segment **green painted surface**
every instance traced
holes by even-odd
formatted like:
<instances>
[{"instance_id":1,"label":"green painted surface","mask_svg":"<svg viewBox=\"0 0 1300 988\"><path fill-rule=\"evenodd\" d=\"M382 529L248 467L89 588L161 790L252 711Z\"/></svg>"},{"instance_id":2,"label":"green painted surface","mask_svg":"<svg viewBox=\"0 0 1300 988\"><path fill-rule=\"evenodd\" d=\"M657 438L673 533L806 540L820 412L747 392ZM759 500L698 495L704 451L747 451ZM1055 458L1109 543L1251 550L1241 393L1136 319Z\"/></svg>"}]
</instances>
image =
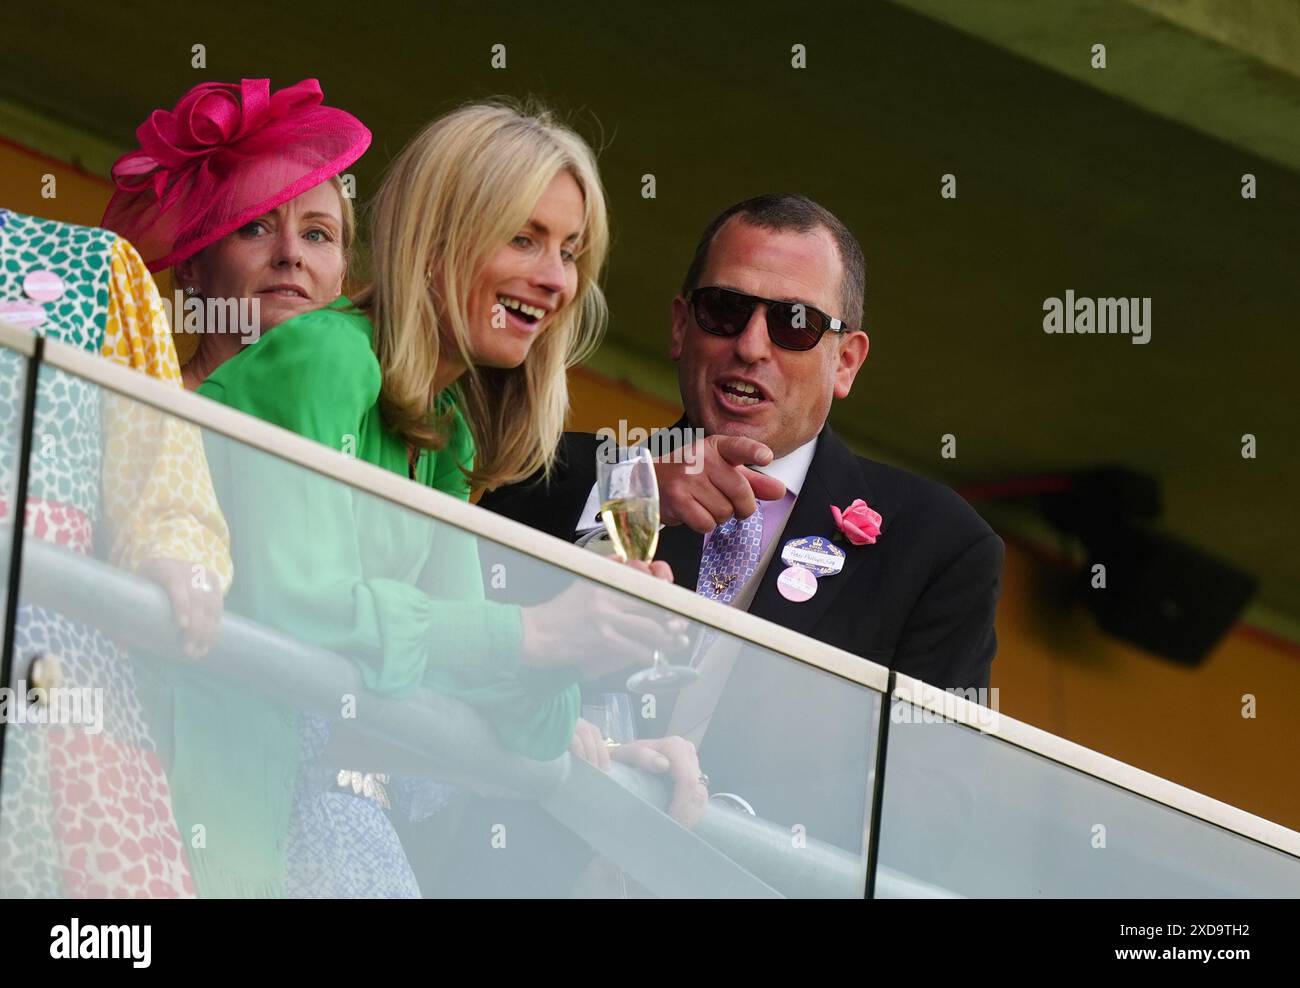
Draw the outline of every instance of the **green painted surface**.
<instances>
[{"instance_id":1,"label":"green painted surface","mask_svg":"<svg viewBox=\"0 0 1300 988\"><path fill-rule=\"evenodd\" d=\"M1300 4L1290 0L1126 0L1131 4L1158 15L1188 30L1212 39L1295 76L1300 76Z\"/></svg>"},{"instance_id":2,"label":"green painted surface","mask_svg":"<svg viewBox=\"0 0 1300 988\"><path fill-rule=\"evenodd\" d=\"M1016 0L892 0L899 5L934 18L1063 75L1293 169L1300 167L1300 127L1295 126L1300 106L1300 49L1300 5L1288 0L1273 0L1272 5L1248 0ZM1105 68L1094 66L1093 45L1105 45Z\"/></svg>"}]
</instances>

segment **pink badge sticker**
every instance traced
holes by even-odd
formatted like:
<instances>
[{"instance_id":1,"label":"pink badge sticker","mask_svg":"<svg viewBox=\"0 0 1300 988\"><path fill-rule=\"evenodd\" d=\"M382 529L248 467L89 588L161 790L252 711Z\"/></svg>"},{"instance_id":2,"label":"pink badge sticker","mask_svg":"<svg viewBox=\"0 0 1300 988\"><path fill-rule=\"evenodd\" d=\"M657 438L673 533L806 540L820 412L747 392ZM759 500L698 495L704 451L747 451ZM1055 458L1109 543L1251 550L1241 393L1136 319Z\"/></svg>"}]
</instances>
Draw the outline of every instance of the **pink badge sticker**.
<instances>
[{"instance_id":1,"label":"pink badge sticker","mask_svg":"<svg viewBox=\"0 0 1300 988\"><path fill-rule=\"evenodd\" d=\"M63 281L58 275L51 271L42 269L29 272L25 277L23 283L24 293L30 298L39 302L49 302L57 300L64 294L65 288Z\"/></svg>"},{"instance_id":2,"label":"pink badge sticker","mask_svg":"<svg viewBox=\"0 0 1300 988\"><path fill-rule=\"evenodd\" d=\"M787 599L796 602L803 602L811 598L817 592L817 578L809 569L798 565L787 567L779 576L777 582L778 591Z\"/></svg>"},{"instance_id":3,"label":"pink badge sticker","mask_svg":"<svg viewBox=\"0 0 1300 988\"><path fill-rule=\"evenodd\" d=\"M18 328L30 329L39 326L45 322L46 314L42 306L34 303L22 300L0 301L0 319Z\"/></svg>"}]
</instances>

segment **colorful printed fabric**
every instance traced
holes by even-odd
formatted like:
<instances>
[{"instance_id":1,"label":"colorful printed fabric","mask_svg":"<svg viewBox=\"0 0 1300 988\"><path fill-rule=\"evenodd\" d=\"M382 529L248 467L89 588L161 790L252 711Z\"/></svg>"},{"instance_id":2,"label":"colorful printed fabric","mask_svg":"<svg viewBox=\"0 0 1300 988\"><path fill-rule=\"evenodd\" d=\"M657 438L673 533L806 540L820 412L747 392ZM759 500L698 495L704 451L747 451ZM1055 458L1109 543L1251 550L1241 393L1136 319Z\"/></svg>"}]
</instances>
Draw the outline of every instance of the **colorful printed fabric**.
<instances>
[{"instance_id":1,"label":"colorful printed fabric","mask_svg":"<svg viewBox=\"0 0 1300 988\"><path fill-rule=\"evenodd\" d=\"M302 714L299 729L304 758L303 773L296 790L285 852L285 894L292 898L420 898L420 888L386 810L377 802L338 788L335 769L322 757L332 733L330 723L322 717ZM442 807L454 791L451 787L425 779L397 778L388 785L396 813L404 811L417 820ZM412 798L428 800L427 805L418 808L412 805Z\"/></svg>"},{"instance_id":2,"label":"colorful printed fabric","mask_svg":"<svg viewBox=\"0 0 1300 988\"><path fill-rule=\"evenodd\" d=\"M46 608L24 603L16 617L15 678L25 678L34 656L56 657L64 686L102 690L102 729L11 722L7 727L0 830L0 896L181 897L195 894L181 837L175 822L168 783L140 698L135 663L102 632ZM111 562L132 571L149 558L168 558L202 564L224 591L232 580L228 531L217 506L197 429L48 367L41 369L24 533L88 555L99 535ZM0 302L25 300L24 278L35 271L53 274L63 283L61 297L40 303L46 319L34 331L180 387L179 366L155 285L131 244L106 231L63 224L0 210ZM10 515L16 476L26 361L11 351L0 351L0 518Z\"/></svg>"}]
</instances>

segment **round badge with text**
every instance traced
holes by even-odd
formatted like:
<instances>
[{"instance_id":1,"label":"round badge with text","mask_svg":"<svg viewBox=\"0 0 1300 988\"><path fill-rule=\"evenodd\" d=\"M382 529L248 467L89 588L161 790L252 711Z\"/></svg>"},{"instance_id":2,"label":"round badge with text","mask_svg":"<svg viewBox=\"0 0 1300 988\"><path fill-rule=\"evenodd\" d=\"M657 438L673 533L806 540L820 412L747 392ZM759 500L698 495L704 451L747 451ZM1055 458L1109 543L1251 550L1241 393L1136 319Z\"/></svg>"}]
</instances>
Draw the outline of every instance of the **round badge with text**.
<instances>
[{"instance_id":1,"label":"round badge with text","mask_svg":"<svg viewBox=\"0 0 1300 988\"><path fill-rule=\"evenodd\" d=\"M42 325L47 317L44 308L36 303L23 300L8 300L0 302L0 320L8 323L19 328L29 329Z\"/></svg>"},{"instance_id":2,"label":"round badge with text","mask_svg":"<svg viewBox=\"0 0 1300 988\"><path fill-rule=\"evenodd\" d=\"M30 298L38 302L48 302L55 301L62 297L65 291L64 281L52 271L42 269L29 272L23 279L23 291Z\"/></svg>"},{"instance_id":3,"label":"round badge with text","mask_svg":"<svg viewBox=\"0 0 1300 988\"><path fill-rule=\"evenodd\" d=\"M793 602L803 602L811 598L817 592L817 577L813 572L802 566L789 566L779 576L777 582L778 591L787 599Z\"/></svg>"}]
</instances>

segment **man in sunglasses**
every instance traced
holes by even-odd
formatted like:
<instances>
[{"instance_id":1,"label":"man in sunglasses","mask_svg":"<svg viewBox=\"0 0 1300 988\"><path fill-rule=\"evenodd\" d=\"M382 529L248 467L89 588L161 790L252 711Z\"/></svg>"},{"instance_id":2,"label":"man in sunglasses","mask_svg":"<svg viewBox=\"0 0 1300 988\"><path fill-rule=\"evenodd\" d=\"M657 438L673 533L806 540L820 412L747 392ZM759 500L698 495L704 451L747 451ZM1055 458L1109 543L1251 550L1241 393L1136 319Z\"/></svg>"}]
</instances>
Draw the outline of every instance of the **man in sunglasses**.
<instances>
[{"instance_id":1,"label":"man in sunglasses","mask_svg":"<svg viewBox=\"0 0 1300 988\"><path fill-rule=\"evenodd\" d=\"M826 422L833 400L847 397L868 354L869 340L863 326L865 263L857 239L835 215L803 195L766 195L732 205L703 231L679 294L672 301L670 357L676 362L684 414L675 435L697 426L707 436L699 470L681 457L663 456L657 468L663 523L657 558L670 562L678 584L944 688L987 688L996 644L993 622L1003 554L1002 541L964 500L942 485L852 454ZM595 485L596 436L568 433L552 483L527 482L486 494L481 505L570 541L600 529ZM815 595L801 602L779 593L783 543L793 538L836 534L831 506L844 510L860 498L881 518L874 544L845 544L842 569L818 579ZM733 517L743 523L758 513L758 558L746 560L732 586L710 564L709 549Z\"/></svg>"},{"instance_id":2,"label":"man in sunglasses","mask_svg":"<svg viewBox=\"0 0 1300 988\"><path fill-rule=\"evenodd\" d=\"M670 356L677 364L684 414L672 435L703 429L702 471L680 457L662 456L656 468L664 524L656 558L670 562L677 584L942 688L985 688L996 647L994 618L1003 554L1002 541L963 499L942 485L852 454L826 422L833 401L847 397L870 349L863 323L865 264L858 241L835 215L802 195L767 195L733 205L715 218L702 235L679 294L673 299ZM811 834L855 850L862 840L861 806L827 797L826 785L852 787L865 777L860 754L872 748L871 729L857 694L832 677L811 676L805 666L773 657L773 662L743 661L726 670L724 683L688 685L678 696L658 696L655 734L683 735L695 743L713 789L766 794L758 814L785 823L801 820ZM580 541L600 527L595 489L597 436L568 433L551 484L532 480L485 495L481 505L567 540ZM839 542L844 556L817 579L813 596L783 592L777 582L789 566L782 549L793 539L836 535L832 506L843 511L861 498L876 516L854 514L863 543Z\"/></svg>"}]
</instances>

